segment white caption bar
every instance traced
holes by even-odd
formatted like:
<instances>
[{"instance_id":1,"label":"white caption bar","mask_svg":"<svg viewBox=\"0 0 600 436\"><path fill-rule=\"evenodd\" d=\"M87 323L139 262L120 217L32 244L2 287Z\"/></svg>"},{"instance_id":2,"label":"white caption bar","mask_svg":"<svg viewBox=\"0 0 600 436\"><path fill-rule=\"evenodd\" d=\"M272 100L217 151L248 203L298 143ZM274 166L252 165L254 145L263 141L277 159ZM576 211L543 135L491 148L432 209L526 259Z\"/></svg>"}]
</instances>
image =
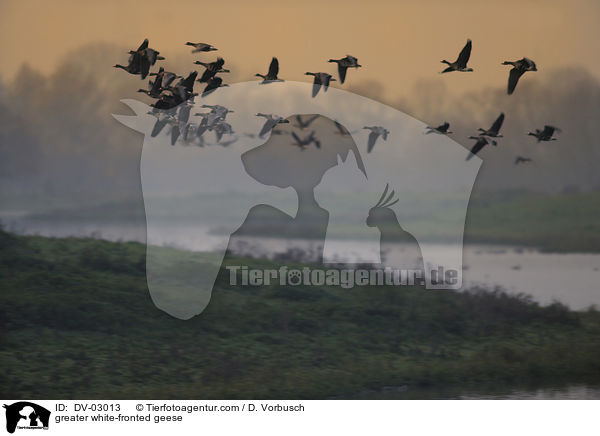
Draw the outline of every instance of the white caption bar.
<instances>
[{"instance_id":1,"label":"white caption bar","mask_svg":"<svg viewBox=\"0 0 600 436\"><path fill-rule=\"evenodd\" d=\"M590 434L597 431L596 413L598 409L598 401L383 401L354 400L350 401L273 401L259 400L237 401L180 401L158 400L92 401L1 400L6 405L2 418L3 431L12 429L15 435L84 435L128 434L163 435L167 432L174 434L206 434L282 435L373 434L381 435L417 434L471 435L542 434L546 435ZM45 429L42 433L31 431Z\"/></svg>"}]
</instances>

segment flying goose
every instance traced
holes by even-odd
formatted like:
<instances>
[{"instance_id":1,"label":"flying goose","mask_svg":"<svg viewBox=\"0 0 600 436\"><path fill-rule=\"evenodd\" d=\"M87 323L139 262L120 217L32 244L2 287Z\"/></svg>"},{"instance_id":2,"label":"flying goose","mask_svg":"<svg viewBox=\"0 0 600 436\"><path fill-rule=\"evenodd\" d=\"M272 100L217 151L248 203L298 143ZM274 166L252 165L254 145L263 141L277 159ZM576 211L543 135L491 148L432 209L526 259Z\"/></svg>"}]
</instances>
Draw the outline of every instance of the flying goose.
<instances>
[{"instance_id":1,"label":"flying goose","mask_svg":"<svg viewBox=\"0 0 600 436\"><path fill-rule=\"evenodd\" d=\"M163 67L160 67L159 71L157 72L149 73L149 76L156 76L158 80L160 77L161 85L162 89L167 89L176 78L182 79L182 76L176 74L171 72L165 71Z\"/></svg>"},{"instance_id":2,"label":"flying goose","mask_svg":"<svg viewBox=\"0 0 600 436\"><path fill-rule=\"evenodd\" d=\"M370 153L374 147L377 140L380 136L386 141L389 131L383 127L379 126L366 126L362 128L371 131L368 138L368 147L367 152Z\"/></svg>"},{"instance_id":3,"label":"flying goose","mask_svg":"<svg viewBox=\"0 0 600 436\"><path fill-rule=\"evenodd\" d=\"M273 82L283 82L283 80L278 78L279 66L278 59L275 57L273 57L269 66L269 69L266 76L258 73L254 76L263 78L262 84L265 84Z\"/></svg>"},{"instance_id":4,"label":"flying goose","mask_svg":"<svg viewBox=\"0 0 600 436\"><path fill-rule=\"evenodd\" d=\"M130 50L129 53L131 55L130 60L137 64L140 74L144 80L148 74L151 67L155 64L157 60L162 60L166 59L162 56L159 56L160 52L148 47L148 39L145 39L138 49L136 51Z\"/></svg>"},{"instance_id":5,"label":"flying goose","mask_svg":"<svg viewBox=\"0 0 600 436\"><path fill-rule=\"evenodd\" d=\"M311 123L315 121L319 117L318 113L317 115L314 115L306 120L303 120L303 119L301 115L296 115L296 117L297 127L298 127L303 130L304 129L309 127Z\"/></svg>"},{"instance_id":6,"label":"flying goose","mask_svg":"<svg viewBox=\"0 0 600 436\"><path fill-rule=\"evenodd\" d=\"M496 146L497 142L488 138L484 136L470 136L469 139L476 139L477 141L476 142L470 151L466 159L467 161L469 160L480 151L487 145L491 143L492 145Z\"/></svg>"},{"instance_id":7,"label":"flying goose","mask_svg":"<svg viewBox=\"0 0 600 436\"><path fill-rule=\"evenodd\" d=\"M197 71L192 71L186 78L182 78L178 81L176 85L170 88L173 93L179 97L181 101L185 101L196 95L193 91L194 83L196 79L197 75Z\"/></svg>"},{"instance_id":8,"label":"flying goose","mask_svg":"<svg viewBox=\"0 0 600 436\"><path fill-rule=\"evenodd\" d=\"M205 114L197 113L196 115L206 116L206 123L207 127L212 128L217 122L224 121L228 113L235 112L221 105L206 105L204 104L200 107L211 109L209 113Z\"/></svg>"},{"instance_id":9,"label":"flying goose","mask_svg":"<svg viewBox=\"0 0 600 436\"><path fill-rule=\"evenodd\" d=\"M266 118L267 121L265 122L258 135L261 138L278 124L285 123L289 123L289 121L280 116L271 114L257 113L256 116Z\"/></svg>"},{"instance_id":10,"label":"flying goose","mask_svg":"<svg viewBox=\"0 0 600 436\"><path fill-rule=\"evenodd\" d=\"M128 60L128 65L124 66L119 64L114 65L115 68L120 68L126 71L131 74L138 74L142 75L142 78L145 79L147 72L144 75L143 71L144 67L143 63L143 59L145 56L145 51L148 47L149 42L148 39L145 39L136 51L131 50L128 52L130 56Z\"/></svg>"},{"instance_id":11,"label":"flying goose","mask_svg":"<svg viewBox=\"0 0 600 436\"><path fill-rule=\"evenodd\" d=\"M341 85L345 82L346 73L348 68L358 68L362 66L358 64L358 61L356 57L350 55L346 55L346 57L339 59L329 59L330 64L333 62L338 64L338 71Z\"/></svg>"},{"instance_id":12,"label":"flying goose","mask_svg":"<svg viewBox=\"0 0 600 436\"><path fill-rule=\"evenodd\" d=\"M322 72L312 73L314 72L306 72L305 75L310 75L314 76L313 86L312 93L312 97L315 97L318 93L322 85L325 93L328 88L331 81L337 81L330 74Z\"/></svg>"},{"instance_id":13,"label":"flying goose","mask_svg":"<svg viewBox=\"0 0 600 436\"><path fill-rule=\"evenodd\" d=\"M454 71L467 72L472 72L473 69L467 67L467 63L470 57L472 47L472 43L470 39L468 39L466 44L460 53L456 61L452 63L446 60L440 61L448 65L448 67L440 73L445 73Z\"/></svg>"},{"instance_id":14,"label":"flying goose","mask_svg":"<svg viewBox=\"0 0 600 436\"><path fill-rule=\"evenodd\" d=\"M432 133L445 134L450 134L454 132L448 130L450 126L450 124L446 121L441 125L437 127L426 126L428 130L424 133L428 134Z\"/></svg>"},{"instance_id":15,"label":"flying goose","mask_svg":"<svg viewBox=\"0 0 600 436\"><path fill-rule=\"evenodd\" d=\"M116 64L115 63L114 68L119 68L124 70L131 74L132 74L136 75L141 73L139 62L137 62L133 54L130 57L127 65Z\"/></svg>"},{"instance_id":16,"label":"flying goose","mask_svg":"<svg viewBox=\"0 0 600 436\"><path fill-rule=\"evenodd\" d=\"M532 159L527 157L517 156L514 162L515 165L517 165L521 163L531 163L532 161Z\"/></svg>"},{"instance_id":17,"label":"flying goose","mask_svg":"<svg viewBox=\"0 0 600 436\"><path fill-rule=\"evenodd\" d=\"M537 142L544 141L548 141L557 140L553 136L555 132L560 134L561 130L559 128L549 125L545 125L543 130L536 129L535 133L529 131L528 135L533 136L537 138Z\"/></svg>"},{"instance_id":18,"label":"flying goose","mask_svg":"<svg viewBox=\"0 0 600 436\"><path fill-rule=\"evenodd\" d=\"M528 58L525 57L521 59L516 61L506 61L501 64L504 65L512 65L513 67L510 71L509 75L507 92L510 96L514 91L520 78L525 72L530 71L537 71L537 68L535 62Z\"/></svg>"},{"instance_id":19,"label":"flying goose","mask_svg":"<svg viewBox=\"0 0 600 436\"><path fill-rule=\"evenodd\" d=\"M207 84L202 93L202 97L203 96L207 95L212 92L219 87L226 87L230 85L224 84L222 82L222 78L215 76L208 80Z\"/></svg>"},{"instance_id":20,"label":"flying goose","mask_svg":"<svg viewBox=\"0 0 600 436\"><path fill-rule=\"evenodd\" d=\"M221 142L222 137L224 134L233 135L234 133L232 126L228 123L222 120L217 123L211 128L208 130L211 130L215 132L217 143Z\"/></svg>"},{"instance_id":21,"label":"flying goose","mask_svg":"<svg viewBox=\"0 0 600 436\"><path fill-rule=\"evenodd\" d=\"M295 141L295 142L291 144L294 145L298 146L303 150L305 149L304 148L312 143L314 143L317 148L321 148L321 144L319 140L313 135L315 135L315 131L311 131L309 135L302 139L294 132L292 130L291 134Z\"/></svg>"},{"instance_id":22,"label":"flying goose","mask_svg":"<svg viewBox=\"0 0 600 436\"><path fill-rule=\"evenodd\" d=\"M162 83L161 78L158 78L153 81L151 79L148 83L148 89L138 89L138 92L140 92L144 93L149 96L149 97L158 99L161 95L164 90L164 88L162 88Z\"/></svg>"},{"instance_id":23,"label":"flying goose","mask_svg":"<svg viewBox=\"0 0 600 436\"><path fill-rule=\"evenodd\" d=\"M227 72L231 71L222 68L225 62L223 58L218 57L217 61L212 62L208 63L199 61L196 61L193 63L204 66L206 68L201 78L197 81L206 83L218 73Z\"/></svg>"},{"instance_id":24,"label":"flying goose","mask_svg":"<svg viewBox=\"0 0 600 436\"><path fill-rule=\"evenodd\" d=\"M218 49L216 48L210 44L202 43L201 42L197 43L189 42L187 42L184 44L195 48L192 51L192 53L201 52L215 51Z\"/></svg>"},{"instance_id":25,"label":"flying goose","mask_svg":"<svg viewBox=\"0 0 600 436\"><path fill-rule=\"evenodd\" d=\"M150 114L154 115L157 119L155 123L151 132L151 137L156 137L162 130L166 125L172 123L174 119L172 115L167 113L163 113L153 114L151 111Z\"/></svg>"},{"instance_id":26,"label":"flying goose","mask_svg":"<svg viewBox=\"0 0 600 436\"><path fill-rule=\"evenodd\" d=\"M486 130L482 128L477 129L482 133L479 133L480 136L497 137L501 137L503 136L498 134L502 125L505 117L504 113L501 113L498 118L494 121L493 125L487 130Z\"/></svg>"}]
</instances>

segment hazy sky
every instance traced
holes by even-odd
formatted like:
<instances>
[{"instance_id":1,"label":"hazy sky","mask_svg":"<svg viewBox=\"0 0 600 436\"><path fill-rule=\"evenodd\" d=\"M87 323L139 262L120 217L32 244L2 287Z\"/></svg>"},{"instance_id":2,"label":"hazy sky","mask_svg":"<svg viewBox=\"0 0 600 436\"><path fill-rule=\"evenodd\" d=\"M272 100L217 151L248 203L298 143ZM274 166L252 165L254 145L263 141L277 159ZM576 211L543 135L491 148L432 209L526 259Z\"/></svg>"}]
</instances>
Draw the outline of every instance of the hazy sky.
<instances>
[{"instance_id":1,"label":"hazy sky","mask_svg":"<svg viewBox=\"0 0 600 436\"><path fill-rule=\"evenodd\" d=\"M342 57L348 53L357 56L364 69L349 72L347 83L360 85L376 81L384 83L386 96L395 98L411 88L419 77L443 80L452 89L462 91L476 87L505 85L508 67L499 65L504 60L528 56L536 61L541 74L549 69L570 64L583 66L600 76L599 37L600 2L594 0L566 1L506 0L500 2L431 0L404 2L374 0L368 1L222 1L218 2L147 0L141 1L121 0L90 1L68 0L0 0L0 53L2 57L2 77L11 78L24 61L43 72L50 72L70 52L88 43L103 41L134 48L147 36L152 46L168 58L190 55L190 63L196 58L184 44L187 40L211 43L217 46L221 55L251 80L254 72L265 72L271 56L279 56L282 77L293 80L307 80L304 71L335 71L335 65L325 62L331 57ZM474 41L471 63L476 72L440 76L442 58L454 60L468 37ZM107 60L107 66L128 59L124 53L123 59ZM202 56L212 60L214 54Z\"/></svg>"}]
</instances>

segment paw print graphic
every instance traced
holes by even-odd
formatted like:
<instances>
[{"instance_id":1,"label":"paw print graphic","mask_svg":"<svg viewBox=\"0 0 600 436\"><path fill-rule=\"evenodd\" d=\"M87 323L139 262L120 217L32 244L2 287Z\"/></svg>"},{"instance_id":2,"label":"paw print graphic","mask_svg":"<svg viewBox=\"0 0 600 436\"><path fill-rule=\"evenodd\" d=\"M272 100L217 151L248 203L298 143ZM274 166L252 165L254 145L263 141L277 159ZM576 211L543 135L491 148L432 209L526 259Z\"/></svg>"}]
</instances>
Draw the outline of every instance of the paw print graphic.
<instances>
[{"instance_id":1,"label":"paw print graphic","mask_svg":"<svg viewBox=\"0 0 600 436\"><path fill-rule=\"evenodd\" d=\"M294 286L299 285L301 282L301 274L299 270L290 270L288 273L288 284Z\"/></svg>"}]
</instances>

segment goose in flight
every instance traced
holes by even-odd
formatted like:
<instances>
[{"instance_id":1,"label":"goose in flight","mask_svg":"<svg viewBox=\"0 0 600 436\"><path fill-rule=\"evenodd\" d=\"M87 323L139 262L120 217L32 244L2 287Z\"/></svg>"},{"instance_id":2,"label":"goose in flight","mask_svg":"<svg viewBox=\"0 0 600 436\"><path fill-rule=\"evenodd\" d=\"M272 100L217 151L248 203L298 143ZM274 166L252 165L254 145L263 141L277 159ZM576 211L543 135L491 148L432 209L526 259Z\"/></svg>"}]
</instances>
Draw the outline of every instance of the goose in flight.
<instances>
[{"instance_id":1,"label":"goose in flight","mask_svg":"<svg viewBox=\"0 0 600 436\"><path fill-rule=\"evenodd\" d=\"M283 82L283 80L278 78L279 67L279 63L277 57L273 57L269 66L269 69L266 75L260 74L258 73L254 76L263 78L262 84L265 84L273 82Z\"/></svg>"},{"instance_id":2,"label":"goose in flight","mask_svg":"<svg viewBox=\"0 0 600 436\"><path fill-rule=\"evenodd\" d=\"M502 125L505 117L504 113L501 113L499 116L488 130L481 128L477 129L482 133L479 133L480 136L497 137L501 137L503 136L498 134Z\"/></svg>"},{"instance_id":3,"label":"goose in flight","mask_svg":"<svg viewBox=\"0 0 600 436\"><path fill-rule=\"evenodd\" d=\"M126 71L130 74L135 74L133 75L141 74L142 70L141 65L141 57L143 52L148 46L148 39L145 39L136 51L129 51L130 56L127 65L115 64L113 68L118 68L122 69Z\"/></svg>"},{"instance_id":4,"label":"goose in flight","mask_svg":"<svg viewBox=\"0 0 600 436\"><path fill-rule=\"evenodd\" d=\"M193 91L194 83L197 76L197 72L193 71L185 78L181 78L174 87L169 88L173 93L173 94L178 96L181 100L180 102L186 101L196 95Z\"/></svg>"},{"instance_id":5,"label":"goose in flight","mask_svg":"<svg viewBox=\"0 0 600 436\"><path fill-rule=\"evenodd\" d=\"M141 66L139 58L140 57L136 55L132 55L129 57L128 64L126 65L116 64L115 63L114 68L119 68L124 70L130 74L136 75L141 74Z\"/></svg>"},{"instance_id":6,"label":"goose in flight","mask_svg":"<svg viewBox=\"0 0 600 436\"><path fill-rule=\"evenodd\" d=\"M441 125L437 127L435 127L427 126L427 131L424 133L428 134L432 133L443 134L450 134L454 132L448 130L450 126L450 124L446 121Z\"/></svg>"},{"instance_id":7,"label":"goose in flight","mask_svg":"<svg viewBox=\"0 0 600 436\"><path fill-rule=\"evenodd\" d=\"M469 139L475 139L477 140L473 147L471 149L466 159L467 161L469 160L480 151L487 145L491 143L492 145L496 146L497 142L488 138L484 136L470 136Z\"/></svg>"},{"instance_id":8,"label":"goose in flight","mask_svg":"<svg viewBox=\"0 0 600 436\"><path fill-rule=\"evenodd\" d=\"M192 53L200 52L204 52L215 51L218 49L216 48L210 44L202 43L201 42L195 43L191 42L187 42L184 44L195 48L192 51Z\"/></svg>"},{"instance_id":9,"label":"goose in flight","mask_svg":"<svg viewBox=\"0 0 600 436\"><path fill-rule=\"evenodd\" d=\"M259 138L261 138L278 124L289 123L289 120L285 119L280 116L271 114L257 113L256 116L266 118L266 121L258 134Z\"/></svg>"},{"instance_id":10,"label":"goose in flight","mask_svg":"<svg viewBox=\"0 0 600 436\"><path fill-rule=\"evenodd\" d=\"M532 161L532 159L527 157L517 156L514 162L515 166L516 165L523 163L531 163Z\"/></svg>"},{"instance_id":11,"label":"goose in flight","mask_svg":"<svg viewBox=\"0 0 600 436\"><path fill-rule=\"evenodd\" d=\"M362 128L371 131L368 138L368 145L367 152L370 153L374 147L377 140L380 136L386 141L389 131L383 127L379 126L366 126Z\"/></svg>"},{"instance_id":12,"label":"goose in flight","mask_svg":"<svg viewBox=\"0 0 600 436\"><path fill-rule=\"evenodd\" d=\"M167 124L171 124L175 121L174 117L170 114L165 112L163 113L154 113L150 112L148 113L154 115L157 119L155 123L151 132L151 137L156 137L163 129Z\"/></svg>"},{"instance_id":13,"label":"goose in flight","mask_svg":"<svg viewBox=\"0 0 600 436\"><path fill-rule=\"evenodd\" d=\"M217 61L212 62L208 63L207 62L195 61L194 63L205 67L205 70L201 78L197 81L206 83L218 73L229 72L231 71L222 68L225 62L223 58L218 57Z\"/></svg>"},{"instance_id":14,"label":"goose in flight","mask_svg":"<svg viewBox=\"0 0 600 436\"><path fill-rule=\"evenodd\" d=\"M213 127L209 129L215 132L217 142L218 144L221 140L224 134L233 135L234 133L232 126L228 123L222 120L214 125Z\"/></svg>"},{"instance_id":15,"label":"goose in flight","mask_svg":"<svg viewBox=\"0 0 600 436\"><path fill-rule=\"evenodd\" d=\"M205 104L200 107L211 109L209 113L205 114L201 113L194 114L206 117L206 126L211 129L215 124L226 119L227 114L234 112L234 111L220 105L205 105Z\"/></svg>"},{"instance_id":16,"label":"goose in flight","mask_svg":"<svg viewBox=\"0 0 600 436\"><path fill-rule=\"evenodd\" d=\"M176 78L182 79L182 76L176 74L165 70L161 66L158 72L149 73L149 76L155 76L161 81L161 85L163 89L167 89Z\"/></svg>"},{"instance_id":17,"label":"goose in flight","mask_svg":"<svg viewBox=\"0 0 600 436\"><path fill-rule=\"evenodd\" d=\"M124 66L119 64L114 65L115 68L120 68L131 74L140 74L144 80L148 74L151 60L155 62L158 58L158 52L148 48L149 40L145 39L136 51L131 50L128 52L130 56L128 60L128 65ZM147 54L147 50L152 50L150 53L150 59ZM160 59L164 59L161 56Z\"/></svg>"},{"instance_id":18,"label":"goose in flight","mask_svg":"<svg viewBox=\"0 0 600 436\"><path fill-rule=\"evenodd\" d=\"M550 141L558 139L553 137L554 133L559 133L562 131L558 128L550 125L545 125L543 130L536 129L535 133L529 131L528 135L533 136L537 138L537 142L544 141Z\"/></svg>"},{"instance_id":19,"label":"goose in flight","mask_svg":"<svg viewBox=\"0 0 600 436\"><path fill-rule=\"evenodd\" d=\"M314 115L306 120L303 119L301 115L296 115L295 119L297 124L296 127L297 127L303 130L303 129L307 128L319 117L318 113L317 115Z\"/></svg>"},{"instance_id":20,"label":"goose in flight","mask_svg":"<svg viewBox=\"0 0 600 436\"><path fill-rule=\"evenodd\" d=\"M456 61L452 63L446 60L440 61L448 65L448 67L440 73L445 73L454 71L467 72L472 72L474 69L467 67L467 63L470 57L472 47L472 43L470 39L468 39L466 44L460 53Z\"/></svg>"},{"instance_id":21,"label":"goose in flight","mask_svg":"<svg viewBox=\"0 0 600 436\"><path fill-rule=\"evenodd\" d=\"M516 61L506 61L501 64L504 65L512 65L513 67L510 71L509 75L507 92L510 96L514 91L520 78L525 72L530 71L537 71L537 68L535 62L528 58L525 57L521 59Z\"/></svg>"},{"instance_id":22,"label":"goose in flight","mask_svg":"<svg viewBox=\"0 0 600 436\"><path fill-rule=\"evenodd\" d=\"M150 73L149 76L155 76L154 81L149 81L148 86L148 90L140 89L139 88L138 92L142 92L149 96L153 98L160 98L163 91L168 90L173 80L177 77L181 78L183 77L169 72L165 72L163 67L161 67L157 73Z\"/></svg>"},{"instance_id":23,"label":"goose in flight","mask_svg":"<svg viewBox=\"0 0 600 436\"><path fill-rule=\"evenodd\" d=\"M151 79L148 83L148 89L138 89L138 92L144 93L150 97L152 98L156 98L157 99L161 97L161 95L164 90L162 86L162 78L158 78L153 81Z\"/></svg>"},{"instance_id":24,"label":"goose in flight","mask_svg":"<svg viewBox=\"0 0 600 436\"><path fill-rule=\"evenodd\" d=\"M358 68L362 66L358 63L358 59L355 57L350 55L346 55L346 57L339 59L329 59L329 63L338 63L338 71L341 85L345 82L346 73L348 68Z\"/></svg>"},{"instance_id":25,"label":"goose in flight","mask_svg":"<svg viewBox=\"0 0 600 436\"><path fill-rule=\"evenodd\" d=\"M220 87L226 87L230 85L224 84L223 85L222 78L215 76L208 80L207 84L202 93L202 97L203 96L207 95L212 92L216 89Z\"/></svg>"},{"instance_id":26,"label":"goose in flight","mask_svg":"<svg viewBox=\"0 0 600 436\"><path fill-rule=\"evenodd\" d=\"M295 142L291 144L297 146L298 146L303 150L305 149L304 148L312 143L314 143L317 148L321 148L321 144L319 140L313 135L315 135L315 131L311 131L309 135L304 138L300 138L296 133L292 131L291 134Z\"/></svg>"},{"instance_id":27,"label":"goose in flight","mask_svg":"<svg viewBox=\"0 0 600 436\"><path fill-rule=\"evenodd\" d=\"M162 56L159 56L160 52L148 47L149 43L146 38L136 51L130 50L129 53L131 55L130 59L130 63L133 61L137 66L142 77L144 80L148 74L151 67L155 64L157 60L162 60L166 59Z\"/></svg>"},{"instance_id":28,"label":"goose in flight","mask_svg":"<svg viewBox=\"0 0 600 436\"><path fill-rule=\"evenodd\" d=\"M324 93L328 88L331 81L337 81L330 74L322 72L312 73L314 72L306 72L305 75L310 75L314 76L312 93L312 97L315 97L318 93L321 87L323 86Z\"/></svg>"}]
</instances>

